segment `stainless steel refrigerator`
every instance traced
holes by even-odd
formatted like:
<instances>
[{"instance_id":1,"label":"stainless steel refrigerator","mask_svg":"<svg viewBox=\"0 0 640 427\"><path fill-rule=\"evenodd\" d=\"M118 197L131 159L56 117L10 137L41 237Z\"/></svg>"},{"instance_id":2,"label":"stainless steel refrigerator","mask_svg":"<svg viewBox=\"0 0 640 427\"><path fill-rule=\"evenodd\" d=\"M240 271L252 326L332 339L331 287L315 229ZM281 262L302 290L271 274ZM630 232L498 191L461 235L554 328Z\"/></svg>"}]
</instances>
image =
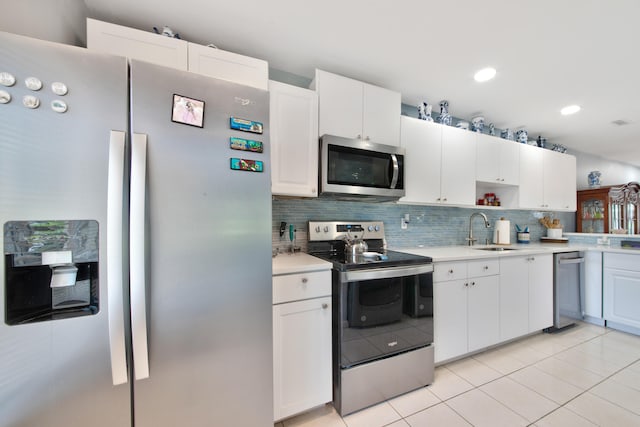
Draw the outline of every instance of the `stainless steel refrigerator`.
<instances>
[{"instance_id":1,"label":"stainless steel refrigerator","mask_svg":"<svg viewBox=\"0 0 640 427\"><path fill-rule=\"evenodd\" d=\"M141 426L272 426L271 219L268 114L268 92L158 66L5 33L0 33L0 223L3 228L0 298L0 427Z\"/></svg>"}]
</instances>

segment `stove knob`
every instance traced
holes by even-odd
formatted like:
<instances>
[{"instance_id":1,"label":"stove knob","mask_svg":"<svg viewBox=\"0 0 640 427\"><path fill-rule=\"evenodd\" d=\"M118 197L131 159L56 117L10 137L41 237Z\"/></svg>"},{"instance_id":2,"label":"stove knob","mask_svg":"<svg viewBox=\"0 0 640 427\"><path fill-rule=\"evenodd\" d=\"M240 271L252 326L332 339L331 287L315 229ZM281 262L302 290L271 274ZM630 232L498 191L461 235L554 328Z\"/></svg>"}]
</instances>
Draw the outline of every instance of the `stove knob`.
<instances>
[{"instance_id":1,"label":"stove knob","mask_svg":"<svg viewBox=\"0 0 640 427\"><path fill-rule=\"evenodd\" d=\"M325 226L323 231L326 233L330 232L329 231L329 227L327 226Z\"/></svg>"},{"instance_id":2,"label":"stove knob","mask_svg":"<svg viewBox=\"0 0 640 427\"><path fill-rule=\"evenodd\" d=\"M374 227L370 225L369 227L368 225L368 231L371 232L374 230Z\"/></svg>"},{"instance_id":3,"label":"stove knob","mask_svg":"<svg viewBox=\"0 0 640 427\"><path fill-rule=\"evenodd\" d=\"M316 226L315 231L316 233L320 233L321 229L320 226Z\"/></svg>"},{"instance_id":4,"label":"stove knob","mask_svg":"<svg viewBox=\"0 0 640 427\"><path fill-rule=\"evenodd\" d=\"M375 226L375 231L380 231L380 226L378 225Z\"/></svg>"}]
</instances>

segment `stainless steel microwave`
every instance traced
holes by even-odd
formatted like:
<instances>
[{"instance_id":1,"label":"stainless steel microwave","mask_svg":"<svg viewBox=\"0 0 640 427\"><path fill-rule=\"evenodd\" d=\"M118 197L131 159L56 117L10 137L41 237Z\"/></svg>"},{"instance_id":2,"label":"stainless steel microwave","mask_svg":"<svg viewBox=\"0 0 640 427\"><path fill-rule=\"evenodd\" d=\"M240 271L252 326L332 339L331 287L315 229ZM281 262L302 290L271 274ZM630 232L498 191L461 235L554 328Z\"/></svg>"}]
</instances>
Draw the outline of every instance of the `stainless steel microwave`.
<instances>
[{"instance_id":1,"label":"stainless steel microwave","mask_svg":"<svg viewBox=\"0 0 640 427\"><path fill-rule=\"evenodd\" d=\"M351 139L328 135L324 135L320 138L319 169L319 186L321 195L347 198L370 197L382 200L393 200L405 196L404 177L404 160L405 150L400 147L373 143L367 140Z\"/></svg>"}]
</instances>

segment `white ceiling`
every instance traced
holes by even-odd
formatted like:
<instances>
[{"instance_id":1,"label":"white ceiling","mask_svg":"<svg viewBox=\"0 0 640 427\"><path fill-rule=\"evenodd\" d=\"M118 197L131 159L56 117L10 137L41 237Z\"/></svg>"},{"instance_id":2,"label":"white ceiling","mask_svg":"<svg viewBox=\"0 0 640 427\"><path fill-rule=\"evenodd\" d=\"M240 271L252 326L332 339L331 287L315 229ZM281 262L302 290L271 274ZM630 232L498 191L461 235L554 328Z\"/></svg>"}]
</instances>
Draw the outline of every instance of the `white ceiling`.
<instances>
[{"instance_id":1,"label":"white ceiling","mask_svg":"<svg viewBox=\"0 0 640 427\"><path fill-rule=\"evenodd\" d=\"M142 29L168 25L184 39L267 60L272 68L312 79L315 67L399 91L405 104L416 105L424 100L436 105L443 99L449 100L451 115L468 119L480 113L498 128L527 128L531 140L540 134L553 143L640 167L640 57L638 53L640 6L639 0L544 0L514 1L500 0L416 1L326 0L311 2L288 0L191 0L169 1L145 0L85 0L91 17ZM479 85L472 78L475 71L487 65L497 69L496 79ZM567 104L580 104L583 110L574 116L561 116L558 111ZM630 123L622 127L611 123L616 119Z\"/></svg>"}]
</instances>

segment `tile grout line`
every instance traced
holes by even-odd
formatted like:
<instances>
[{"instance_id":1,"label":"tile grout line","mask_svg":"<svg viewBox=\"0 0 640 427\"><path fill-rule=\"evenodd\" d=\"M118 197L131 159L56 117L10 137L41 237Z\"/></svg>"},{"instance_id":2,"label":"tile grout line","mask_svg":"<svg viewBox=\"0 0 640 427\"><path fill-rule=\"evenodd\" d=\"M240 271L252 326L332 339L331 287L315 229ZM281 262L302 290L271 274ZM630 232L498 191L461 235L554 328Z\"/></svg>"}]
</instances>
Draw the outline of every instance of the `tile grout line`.
<instances>
[{"instance_id":1,"label":"tile grout line","mask_svg":"<svg viewBox=\"0 0 640 427\"><path fill-rule=\"evenodd\" d=\"M592 337L563 349L556 353L547 356L535 362L513 371L508 374L504 374L500 371L501 376L485 383L479 386L476 386L450 369L445 367L448 365L441 365L454 375L473 386L473 388L449 397L446 399L441 399L436 395L440 401L438 404L443 403L450 409L467 422L472 425L473 424L449 405L446 402L475 389L479 389L480 387L506 377L514 373L530 367L540 362L554 357L558 354L569 350L606 335L613 331L613 329L609 329L605 327L605 332ZM560 408L564 408L569 403L579 397L588 392L596 386L609 379L614 375L634 364L640 361L640 358L621 368L579 394L563 404L559 404L525 385L515 381L520 385L537 394L538 395L559 405L558 407L533 422L530 422L521 415L481 390L480 391L506 408L510 411L516 414L527 421L527 426L533 425ZM490 366L480 360L477 359L473 356L468 356L486 367L498 372ZM437 404L420 410L405 417L401 418L408 423L407 418L436 405ZM565 408L573 413L590 422L587 418L570 410L569 408ZM598 375L598 374L586 369L582 369L590 373ZM573 384L568 383L565 381L558 378L558 380L573 386ZM631 412L627 408L621 408ZM521 340L524 342L527 338ZM530 346L530 347L535 350L536 349ZM483 354L481 352L476 354Z\"/></svg>"}]
</instances>

